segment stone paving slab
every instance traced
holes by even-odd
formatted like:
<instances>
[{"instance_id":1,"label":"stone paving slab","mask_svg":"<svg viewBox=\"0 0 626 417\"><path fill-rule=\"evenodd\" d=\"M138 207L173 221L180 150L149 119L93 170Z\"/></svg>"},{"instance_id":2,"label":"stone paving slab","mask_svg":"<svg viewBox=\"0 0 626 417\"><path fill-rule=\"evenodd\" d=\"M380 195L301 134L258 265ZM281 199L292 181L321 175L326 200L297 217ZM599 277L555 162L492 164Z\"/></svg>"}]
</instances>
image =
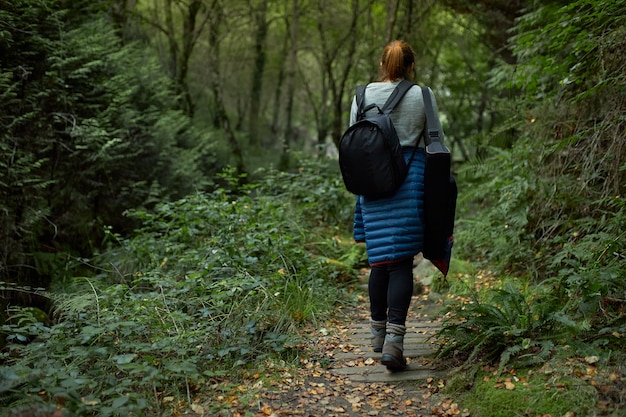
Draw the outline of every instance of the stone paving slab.
<instances>
[{"instance_id":1,"label":"stone paving slab","mask_svg":"<svg viewBox=\"0 0 626 417\"><path fill-rule=\"evenodd\" d=\"M423 368L410 364L406 370L401 372L391 373L382 365L378 365L338 368L333 370L334 373L347 376L353 381L362 382L386 382L409 381L422 381L431 378L440 378L445 376L445 372L427 368Z\"/></svg>"},{"instance_id":2,"label":"stone paving slab","mask_svg":"<svg viewBox=\"0 0 626 417\"><path fill-rule=\"evenodd\" d=\"M440 323L420 320L407 323L407 331L404 344L405 349L404 353L409 365L406 371L391 373L379 362L380 354L372 351L370 345L370 326L368 321L356 323L347 331L348 337L347 343L352 347L350 350L336 353L332 356L336 360L335 367L332 371L337 374L348 376L352 381L370 382L422 381L431 378L440 378L445 376L445 371L438 370L432 367L421 365L433 358L437 347L428 339L441 327Z\"/></svg>"},{"instance_id":3,"label":"stone paving slab","mask_svg":"<svg viewBox=\"0 0 626 417\"><path fill-rule=\"evenodd\" d=\"M353 360L360 359L358 358L366 359L370 358L378 360L382 354L374 352L370 350L371 351L361 351L343 352L335 353L332 357L336 359L348 361ZM405 350L404 353L406 357L411 358L426 357L431 355L434 353L434 349L430 347L418 347L420 346L413 347L409 346L405 346Z\"/></svg>"},{"instance_id":4,"label":"stone paving slab","mask_svg":"<svg viewBox=\"0 0 626 417\"><path fill-rule=\"evenodd\" d=\"M405 340L409 346L412 343L429 343L429 339L435 334L433 333L422 333L410 332L408 328L405 336ZM365 333L365 331L350 333L350 337L353 343L356 344L369 347L370 339L370 333L368 328Z\"/></svg>"},{"instance_id":5,"label":"stone paving slab","mask_svg":"<svg viewBox=\"0 0 626 417\"><path fill-rule=\"evenodd\" d=\"M407 322L407 330L412 328L417 329L422 331L437 330L441 328L441 322L436 322L424 320L415 320L417 321ZM356 329L367 328L369 332L369 322L362 322L356 323L352 326Z\"/></svg>"}]
</instances>

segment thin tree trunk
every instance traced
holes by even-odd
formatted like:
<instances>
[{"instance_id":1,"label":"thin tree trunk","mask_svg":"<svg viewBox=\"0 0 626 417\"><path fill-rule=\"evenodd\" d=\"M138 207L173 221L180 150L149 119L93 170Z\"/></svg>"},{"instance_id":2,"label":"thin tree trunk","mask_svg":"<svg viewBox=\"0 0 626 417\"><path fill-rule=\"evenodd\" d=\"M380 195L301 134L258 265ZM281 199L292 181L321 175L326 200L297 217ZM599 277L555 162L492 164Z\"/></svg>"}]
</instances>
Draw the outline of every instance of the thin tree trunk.
<instances>
[{"instance_id":1,"label":"thin tree trunk","mask_svg":"<svg viewBox=\"0 0 626 417\"><path fill-rule=\"evenodd\" d=\"M266 55L266 43L268 28L268 22L266 16L268 0L262 0L259 5L258 9L252 11L256 28L254 48L254 66L252 76L249 115L249 136L251 145L257 145L259 140L259 134L258 129L263 77L265 69Z\"/></svg>"},{"instance_id":2,"label":"thin tree trunk","mask_svg":"<svg viewBox=\"0 0 626 417\"><path fill-rule=\"evenodd\" d=\"M123 42L130 40L132 35L132 24L130 20L130 17L136 6L136 0L113 0L110 7L112 19L118 35Z\"/></svg>"},{"instance_id":3,"label":"thin tree trunk","mask_svg":"<svg viewBox=\"0 0 626 417\"><path fill-rule=\"evenodd\" d=\"M166 0L164 9L165 13L165 34L167 37L169 49L169 53L168 68L170 77L177 82L178 76L178 46L175 39L175 31L173 22L172 5L172 0Z\"/></svg>"},{"instance_id":4,"label":"thin tree trunk","mask_svg":"<svg viewBox=\"0 0 626 417\"><path fill-rule=\"evenodd\" d=\"M276 86L274 94L274 109L272 118L271 131L274 136L277 136L280 130L279 124L281 111L281 101L284 78L285 68L285 60L281 60L280 64L279 71L276 82ZM288 37L285 35L282 52L281 56L286 56L289 43Z\"/></svg>"},{"instance_id":5,"label":"thin tree trunk","mask_svg":"<svg viewBox=\"0 0 626 417\"><path fill-rule=\"evenodd\" d=\"M160 3L155 6L153 19L143 19L157 29L167 38L167 56L166 63L168 74L175 84L176 93L179 97L179 108L188 115L193 116L195 107L188 82L189 62L198 39L202 32L205 25L209 18L210 13L206 13L204 20L198 26L198 17L203 7L203 0L194 0L184 4L178 0L164 0L163 6L159 9ZM182 33L178 33L178 27L175 22L174 6L177 6L182 18ZM158 12L162 9L165 15L163 26L160 20Z\"/></svg>"},{"instance_id":6,"label":"thin tree trunk","mask_svg":"<svg viewBox=\"0 0 626 417\"><path fill-rule=\"evenodd\" d=\"M235 166L238 173L242 174L246 173L243 155L243 152L237 140L225 107L222 95L221 86L221 80L222 80L219 62L220 52L219 36L220 34L220 22L222 21L223 13L222 6L219 0L214 0L210 12L212 19L211 26L209 32L209 44L208 57L209 67L213 75L211 82L211 89L213 93L215 114L214 121L214 125L219 128L223 128L229 145L233 154L235 161ZM240 176L240 183L246 181L247 176Z\"/></svg>"},{"instance_id":7,"label":"thin tree trunk","mask_svg":"<svg viewBox=\"0 0 626 417\"><path fill-rule=\"evenodd\" d=\"M397 19L398 10L399 6L399 0L387 0L387 10L386 33L386 39L387 43L388 43L395 39L394 31Z\"/></svg>"},{"instance_id":8,"label":"thin tree trunk","mask_svg":"<svg viewBox=\"0 0 626 417\"><path fill-rule=\"evenodd\" d=\"M180 90L183 111L190 116L194 116L195 108L191 95L188 82L188 77L189 61L197 40L196 23L198 14L202 5L201 0L193 0L189 5L187 9L187 14L183 20L183 26L182 49L179 59L177 78L176 80Z\"/></svg>"},{"instance_id":9,"label":"thin tree trunk","mask_svg":"<svg viewBox=\"0 0 626 417\"><path fill-rule=\"evenodd\" d=\"M421 0L417 1L411 1L406 4L406 10L404 14L405 17L404 22L404 26L401 31L397 34L397 38L402 38L406 39L411 38L414 33L415 33L414 28L419 26L424 20L425 16L427 16L438 0Z\"/></svg>"},{"instance_id":10,"label":"thin tree trunk","mask_svg":"<svg viewBox=\"0 0 626 417\"><path fill-rule=\"evenodd\" d=\"M354 58L359 37L354 35L358 30L359 19L363 11L359 6L359 1L353 1L352 18L347 36L343 38L339 44L342 49L346 49L345 64L342 71L339 75L339 82L334 82L334 76L331 71L329 75L332 85L331 91L332 93L333 112L332 125L332 135L333 141L338 149L340 136L345 129L345 125L342 116L343 115L344 95L349 77L351 71L354 65ZM369 5L366 9L368 10L372 3L370 0Z\"/></svg>"},{"instance_id":11,"label":"thin tree trunk","mask_svg":"<svg viewBox=\"0 0 626 417\"><path fill-rule=\"evenodd\" d=\"M290 34L291 46L290 44L289 60L286 77L287 92L286 125L283 135L282 150L278 169L285 170L289 167L289 152L291 139L293 135L293 106L295 90L295 82L296 74L299 27L299 0L293 0L293 5L291 17Z\"/></svg>"}]
</instances>

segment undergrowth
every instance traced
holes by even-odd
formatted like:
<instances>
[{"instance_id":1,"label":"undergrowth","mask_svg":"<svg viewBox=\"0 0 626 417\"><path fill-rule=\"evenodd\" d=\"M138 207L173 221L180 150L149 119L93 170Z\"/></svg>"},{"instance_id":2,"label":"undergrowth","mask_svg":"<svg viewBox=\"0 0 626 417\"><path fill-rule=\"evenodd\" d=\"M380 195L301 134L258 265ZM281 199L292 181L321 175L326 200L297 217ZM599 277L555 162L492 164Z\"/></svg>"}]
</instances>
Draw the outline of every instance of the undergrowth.
<instances>
[{"instance_id":1,"label":"undergrowth","mask_svg":"<svg viewBox=\"0 0 626 417\"><path fill-rule=\"evenodd\" d=\"M489 282L487 289L469 285L456 303L449 303L443 332L441 356L453 355L465 364L482 361L503 370L508 366L541 366L567 345L571 355L593 353L611 355L616 362L623 360L626 337L626 205L623 110L625 106L623 60L624 5L582 0L565 5L537 3L519 18L512 33L511 46L517 60L515 65L501 63L493 72L491 80L503 93L510 94L514 108L505 124L490 134L493 146L459 169L458 180L462 185L458 205L461 211L455 233L455 256L476 261L480 268L499 278ZM495 146L512 133L516 137L507 147ZM615 55L603 52L615 49Z\"/></svg>"},{"instance_id":2,"label":"undergrowth","mask_svg":"<svg viewBox=\"0 0 626 417\"><path fill-rule=\"evenodd\" d=\"M341 238L339 218L351 210L351 198L346 195L333 171L315 162L305 162L296 173L269 172L260 183L238 188L224 187L210 194L197 193L177 201L159 204L153 211L135 211L127 214L141 221L142 226L132 237L122 237L107 229L109 249L93 259L79 259L82 269L89 264L93 273L63 282L53 294L57 307L53 325L40 322L30 311L20 308L0 330L10 342L0 354L0 405L5 411L62 409L74 415L173 415L175 409L191 405L197 393L207 389L209 382L227 378L235 382L239 374L271 361L295 362L302 353L301 331L330 315L338 303L351 302L343 289L354 277L353 264L338 259L347 251ZM228 170L222 178L232 185L238 182Z\"/></svg>"}]
</instances>

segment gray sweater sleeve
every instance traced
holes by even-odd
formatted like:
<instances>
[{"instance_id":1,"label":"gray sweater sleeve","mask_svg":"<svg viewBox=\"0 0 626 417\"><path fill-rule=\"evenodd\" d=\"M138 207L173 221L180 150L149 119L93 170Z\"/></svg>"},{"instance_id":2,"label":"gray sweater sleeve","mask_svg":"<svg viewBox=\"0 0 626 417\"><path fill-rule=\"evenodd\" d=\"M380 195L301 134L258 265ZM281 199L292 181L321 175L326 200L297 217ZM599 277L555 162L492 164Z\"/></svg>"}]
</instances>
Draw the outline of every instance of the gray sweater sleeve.
<instances>
[{"instance_id":1,"label":"gray sweater sleeve","mask_svg":"<svg viewBox=\"0 0 626 417\"><path fill-rule=\"evenodd\" d=\"M424 148L424 142L420 140L423 130L424 132L426 118L424 108L424 102L420 86L413 86L406 94L391 114L391 118L399 138L401 146L414 146L417 144ZM376 82L368 84L366 90L364 100L364 106L374 103L381 108L399 82ZM355 98L353 98L350 116L350 126L356 122L357 107ZM435 115L438 115L437 102L431 90L431 98ZM443 130L441 128L439 117L437 117L437 121L441 134L441 140L444 141L445 137ZM367 115L373 115L378 110L374 109L368 112Z\"/></svg>"}]
</instances>

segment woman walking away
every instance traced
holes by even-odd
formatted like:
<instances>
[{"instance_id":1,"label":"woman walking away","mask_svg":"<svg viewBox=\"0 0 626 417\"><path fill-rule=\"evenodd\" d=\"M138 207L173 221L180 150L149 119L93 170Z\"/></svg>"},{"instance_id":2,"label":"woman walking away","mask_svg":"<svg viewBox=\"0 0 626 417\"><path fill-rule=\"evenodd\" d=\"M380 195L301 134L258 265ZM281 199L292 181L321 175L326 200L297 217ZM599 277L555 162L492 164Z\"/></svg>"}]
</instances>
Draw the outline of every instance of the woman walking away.
<instances>
[{"instance_id":1,"label":"woman walking away","mask_svg":"<svg viewBox=\"0 0 626 417\"><path fill-rule=\"evenodd\" d=\"M422 136L425 126L425 116L423 96L419 86L413 85L390 115L402 146L405 159L410 169L404 182L393 196L375 199L358 196L354 216L354 239L358 242L365 242L369 263L371 267L368 286L371 318L372 346L375 352L382 352L381 362L392 372L405 370L407 366L403 353L403 343L406 330L406 320L413 291L413 259L423 248L424 221L423 213L425 146ZM401 39L388 44L384 49L380 63L380 80L367 85L363 104L364 108L373 103L381 108L401 80L411 80L415 69L415 55L410 45ZM353 99L350 118L351 125L357 121L357 103ZM430 92L435 113L437 109L434 95ZM377 111L374 107L367 115L372 116Z\"/></svg>"}]
</instances>

